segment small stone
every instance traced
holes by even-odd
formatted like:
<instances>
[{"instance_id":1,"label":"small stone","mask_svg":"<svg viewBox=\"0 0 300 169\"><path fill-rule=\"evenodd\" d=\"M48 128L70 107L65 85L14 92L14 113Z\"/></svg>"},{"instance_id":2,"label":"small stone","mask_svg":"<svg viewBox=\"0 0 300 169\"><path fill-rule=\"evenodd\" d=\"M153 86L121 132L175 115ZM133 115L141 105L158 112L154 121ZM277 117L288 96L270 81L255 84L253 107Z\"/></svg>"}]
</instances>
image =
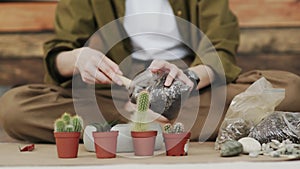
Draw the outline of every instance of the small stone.
<instances>
[{"instance_id":1,"label":"small stone","mask_svg":"<svg viewBox=\"0 0 300 169\"><path fill-rule=\"evenodd\" d=\"M260 152L254 151L255 152L250 152L249 155L251 158L257 158L259 156Z\"/></svg>"},{"instance_id":2,"label":"small stone","mask_svg":"<svg viewBox=\"0 0 300 169\"><path fill-rule=\"evenodd\" d=\"M251 152L257 152L261 151L261 145L256 139L249 137L245 137L238 140L238 142L240 142L243 146L243 153L248 154Z\"/></svg>"},{"instance_id":3,"label":"small stone","mask_svg":"<svg viewBox=\"0 0 300 169\"><path fill-rule=\"evenodd\" d=\"M294 150L294 146L292 144L288 144L287 146L286 144L286 150L287 154L292 154L293 150Z\"/></svg>"},{"instance_id":4,"label":"small stone","mask_svg":"<svg viewBox=\"0 0 300 169\"><path fill-rule=\"evenodd\" d=\"M286 147L282 147L276 150L278 153L284 155L282 154L286 154Z\"/></svg>"},{"instance_id":5,"label":"small stone","mask_svg":"<svg viewBox=\"0 0 300 169\"><path fill-rule=\"evenodd\" d=\"M280 157L280 156L279 152L275 151L273 151L268 154L272 157Z\"/></svg>"}]
</instances>

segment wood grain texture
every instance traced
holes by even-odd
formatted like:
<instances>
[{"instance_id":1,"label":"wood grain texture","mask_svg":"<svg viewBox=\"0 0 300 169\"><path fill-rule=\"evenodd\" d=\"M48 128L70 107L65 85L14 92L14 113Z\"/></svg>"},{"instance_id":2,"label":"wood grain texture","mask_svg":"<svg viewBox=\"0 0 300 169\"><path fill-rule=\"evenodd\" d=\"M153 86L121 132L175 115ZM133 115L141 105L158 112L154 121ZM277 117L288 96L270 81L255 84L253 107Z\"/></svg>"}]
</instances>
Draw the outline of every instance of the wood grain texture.
<instances>
[{"instance_id":1,"label":"wood grain texture","mask_svg":"<svg viewBox=\"0 0 300 169\"><path fill-rule=\"evenodd\" d=\"M241 0L230 0L230 7L237 16L238 16L241 27L298 27L300 26L300 0L253 0L249 1ZM8 2L0 4L0 16L1 20L0 25L0 32L32 31L53 30L54 13L56 8L57 2Z\"/></svg>"},{"instance_id":2,"label":"wood grain texture","mask_svg":"<svg viewBox=\"0 0 300 169\"><path fill-rule=\"evenodd\" d=\"M243 0L230 0L230 6L234 13L238 16L241 28L242 27L296 27L300 26L300 0L251 0L247 1Z\"/></svg>"},{"instance_id":3,"label":"wood grain texture","mask_svg":"<svg viewBox=\"0 0 300 169\"><path fill-rule=\"evenodd\" d=\"M53 30L53 25L55 9L58 2L8 2L6 3L0 3L0 16L1 20L0 25L0 32L6 32L27 31L34 31Z\"/></svg>"}]
</instances>

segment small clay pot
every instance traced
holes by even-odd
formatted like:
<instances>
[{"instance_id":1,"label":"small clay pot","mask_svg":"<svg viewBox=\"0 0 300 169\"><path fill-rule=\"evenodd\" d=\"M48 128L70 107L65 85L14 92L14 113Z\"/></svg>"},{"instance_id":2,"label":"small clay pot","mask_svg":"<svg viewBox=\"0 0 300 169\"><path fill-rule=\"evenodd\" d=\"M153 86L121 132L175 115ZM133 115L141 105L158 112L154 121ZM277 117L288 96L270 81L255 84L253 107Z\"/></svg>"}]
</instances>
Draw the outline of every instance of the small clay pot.
<instances>
[{"instance_id":1,"label":"small clay pot","mask_svg":"<svg viewBox=\"0 0 300 169\"><path fill-rule=\"evenodd\" d=\"M190 135L191 137L191 133L189 132L185 132L183 133L163 133L164 140L166 149L166 155L169 156L185 156L189 153L187 151Z\"/></svg>"},{"instance_id":2,"label":"small clay pot","mask_svg":"<svg viewBox=\"0 0 300 169\"><path fill-rule=\"evenodd\" d=\"M135 131L131 131L131 134L133 141L134 152L136 156L151 156L154 154L155 140L157 135L157 131L145 131L141 132Z\"/></svg>"},{"instance_id":3,"label":"small clay pot","mask_svg":"<svg viewBox=\"0 0 300 169\"><path fill-rule=\"evenodd\" d=\"M57 153L59 158L77 158L79 142L80 134L82 133L78 132L54 132L54 136L56 141Z\"/></svg>"},{"instance_id":4,"label":"small clay pot","mask_svg":"<svg viewBox=\"0 0 300 169\"><path fill-rule=\"evenodd\" d=\"M116 158L117 140L119 132L120 131L111 131L107 132L93 132L94 143L95 147L96 155L97 158Z\"/></svg>"}]
</instances>

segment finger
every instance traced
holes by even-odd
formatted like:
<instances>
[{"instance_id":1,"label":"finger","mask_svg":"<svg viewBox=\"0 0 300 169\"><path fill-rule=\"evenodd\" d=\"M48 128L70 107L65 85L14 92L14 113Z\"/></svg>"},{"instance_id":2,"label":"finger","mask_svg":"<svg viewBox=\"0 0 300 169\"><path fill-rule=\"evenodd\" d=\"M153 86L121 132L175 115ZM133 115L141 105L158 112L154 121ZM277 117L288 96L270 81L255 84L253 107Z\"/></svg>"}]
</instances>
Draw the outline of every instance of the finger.
<instances>
[{"instance_id":1,"label":"finger","mask_svg":"<svg viewBox=\"0 0 300 169\"><path fill-rule=\"evenodd\" d=\"M168 70L169 64L168 62L161 60L156 60L152 61L152 62L148 68L151 72L155 73L161 70L163 71Z\"/></svg>"},{"instance_id":2,"label":"finger","mask_svg":"<svg viewBox=\"0 0 300 169\"><path fill-rule=\"evenodd\" d=\"M176 65L170 64L169 68L169 72L164 84L165 86L169 86L171 85L178 74L179 73L179 69L175 66Z\"/></svg>"},{"instance_id":3,"label":"finger","mask_svg":"<svg viewBox=\"0 0 300 169\"><path fill-rule=\"evenodd\" d=\"M95 82L99 84L111 84L112 82L110 79L101 72L100 71L96 71L96 73L94 75Z\"/></svg>"},{"instance_id":4,"label":"finger","mask_svg":"<svg viewBox=\"0 0 300 169\"><path fill-rule=\"evenodd\" d=\"M116 67L112 65L109 65L109 63L112 63L108 61L110 60L105 58L107 57L105 57L99 62L98 67L98 69L106 76L115 83L119 85L122 85L122 83L121 79L117 76L116 75L118 71L121 71L118 68L114 68L114 69L110 66ZM117 72L114 70L115 69L117 70Z\"/></svg>"},{"instance_id":5,"label":"finger","mask_svg":"<svg viewBox=\"0 0 300 169\"><path fill-rule=\"evenodd\" d=\"M103 84L110 84L112 83L110 79L106 76L94 65L95 66L90 66L89 69L87 69L85 73L83 74L85 74L85 78L88 80L94 82L92 83Z\"/></svg>"},{"instance_id":6,"label":"finger","mask_svg":"<svg viewBox=\"0 0 300 169\"><path fill-rule=\"evenodd\" d=\"M105 63L106 61L107 63L116 74L123 75L123 72L122 72L117 64L108 58L106 57L103 59L105 59Z\"/></svg>"},{"instance_id":7,"label":"finger","mask_svg":"<svg viewBox=\"0 0 300 169\"><path fill-rule=\"evenodd\" d=\"M82 73L81 75L82 81L88 84L95 84L95 79L91 77L88 73Z\"/></svg>"}]
</instances>

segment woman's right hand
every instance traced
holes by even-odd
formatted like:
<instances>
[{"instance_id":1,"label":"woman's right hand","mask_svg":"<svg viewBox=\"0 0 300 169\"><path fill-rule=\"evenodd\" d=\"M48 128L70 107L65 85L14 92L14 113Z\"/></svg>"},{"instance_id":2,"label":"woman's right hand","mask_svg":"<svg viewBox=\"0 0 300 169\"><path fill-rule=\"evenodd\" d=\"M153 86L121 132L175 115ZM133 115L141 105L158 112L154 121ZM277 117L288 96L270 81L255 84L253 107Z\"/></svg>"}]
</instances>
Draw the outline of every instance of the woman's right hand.
<instances>
[{"instance_id":1,"label":"woman's right hand","mask_svg":"<svg viewBox=\"0 0 300 169\"><path fill-rule=\"evenodd\" d=\"M58 55L56 61L57 68L61 75L66 76L72 76L75 72L75 74L80 73L82 79L85 83L92 84L110 84L114 82L119 85L122 85L122 80L116 75L123 75L118 65L111 60L109 58L99 51L92 49L88 47L83 47L81 48L75 49L71 51L63 52Z\"/></svg>"}]
</instances>

